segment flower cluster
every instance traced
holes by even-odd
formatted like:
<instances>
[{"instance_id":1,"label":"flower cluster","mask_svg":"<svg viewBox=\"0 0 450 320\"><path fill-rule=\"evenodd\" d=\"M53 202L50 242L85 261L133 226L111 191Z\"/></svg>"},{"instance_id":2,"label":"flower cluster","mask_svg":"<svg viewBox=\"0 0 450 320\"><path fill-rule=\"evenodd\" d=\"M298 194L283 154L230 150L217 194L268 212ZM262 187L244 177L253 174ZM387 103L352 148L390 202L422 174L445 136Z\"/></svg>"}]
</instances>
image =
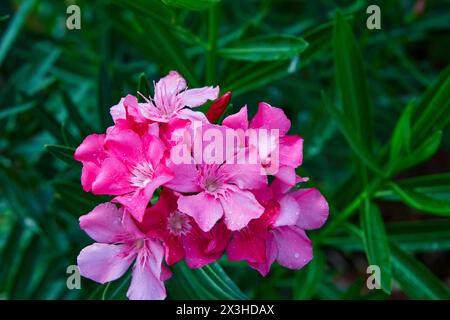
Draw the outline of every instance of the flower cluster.
<instances>
[{"instance_id":1,"label":"flower cluster","mask_svg":"<svg viewBox=\"0 0 450 320\"><path fill-rule=\"evenodd\" d=\"M249 265L265 276L275 260L281 265L291 269L300 269L312 259L312 245L304 230L322 227L328 215L328 203L316 188L297 188L298 184L307 180L296 175L295 169L302 163L302 138L287 134L291 124L282 110L260 102L256 115L249 121L246 107L222 120L222 125L215 124L230 101L230 92L218 98L219 87L187 89L186 81L174 70L154 84L154 97L143 97L145 102L139 102L135 96L128 95L110 109L114 124L103 134L90 134L76 150L75 159L83 163L81 182L85 191L98 195L112 195L111 202L101 204L80 218L80 226L96 242L82 250L77 258L81 275L101 283L110 282L122 276L134 262L131 284L127 294L129 299L164 299L166 295L164 281L171 277L170 266L184 259L189 268L198 268L220 259L225 253L231 261L246 260ZM209 99L214 101L206 115L192 109L206 103Z\"/></svg>"}]
</instances>

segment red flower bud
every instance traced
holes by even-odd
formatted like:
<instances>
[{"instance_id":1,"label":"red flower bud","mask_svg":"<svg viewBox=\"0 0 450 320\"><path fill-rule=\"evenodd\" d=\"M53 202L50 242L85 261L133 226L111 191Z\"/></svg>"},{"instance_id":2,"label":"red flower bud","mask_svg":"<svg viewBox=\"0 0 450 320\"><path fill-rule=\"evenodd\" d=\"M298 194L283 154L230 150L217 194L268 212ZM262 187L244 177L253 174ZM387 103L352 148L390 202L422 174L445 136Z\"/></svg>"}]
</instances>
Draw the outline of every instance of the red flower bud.
<instances>
[{"instance_id":1,"label":"red flower bud","mask_svg":"<svg viewBox=\"0 0 450 320\"><path fill-rule=\"evenodd\" d=\"M212 123L216 123L219 119L220 117L225 111L231 99L231 92L228 92L223 95L214 101L210 108L209 109L206 114L207 119Z\"/></svg>"}]
</instances>

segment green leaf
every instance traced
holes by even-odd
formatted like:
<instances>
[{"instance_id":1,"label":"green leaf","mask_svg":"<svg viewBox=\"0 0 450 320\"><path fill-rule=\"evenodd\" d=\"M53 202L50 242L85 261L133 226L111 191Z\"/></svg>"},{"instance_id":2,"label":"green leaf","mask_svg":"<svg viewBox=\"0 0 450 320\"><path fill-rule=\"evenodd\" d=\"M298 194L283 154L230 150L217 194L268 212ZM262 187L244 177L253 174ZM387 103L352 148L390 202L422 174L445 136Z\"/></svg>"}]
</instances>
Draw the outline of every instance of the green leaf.
<instances>
[{"instance_id":1,"label":"green leaf","mask_svg":"<svg viewBox=\"0 0 450 320\"><path fill-rule=\"evenodd\" d=\"M366 254L370 265L376 265L380 267L381 273L381 287L386 293L390 294L391 290L391 282L392 274L390 252L388 241L385 230L383 221L379 210L377 206L366 199L362 208L360 217Z\"/></svg>"},{"instance_id":2,"label":"green leaf","mask_svg":"<svg viewBox=\"0 0 450 320\"><path fill-rule=\"evenodd\" d=\"M450 228L450 220L426 220L422 221L410 221L391 223L385 225L389 241L394 243L404 250L410 252L443 251L450 250L450 234L448 231ZM345 251L363 251L364 247L360 240L362 234L359 230L356 234L341 236L334 236L326 238L323 243L325 245L331 245Z\"/></svg>"},{"instance_id":3,"label":"green leaf","mask_svg":"<svg viewBox=\"0 0 450 320\"><path fill-rule=\"evenodd\" d=\"M246 297L231 280L217 263L212 264L198 269L190 269L184 262L180 262L173 267L174 277L168 282L169 296L176 299L186 299L186 291L189 299L224 299L229 300L246 299ZM181 286L187 291L179 290Z\"/></svg>"},{"instance_id":4,"label":"green leaf","mask_svg":"<svg viewBox=\"0 0 450 320\"><path fill-rule=\"evenodd\" d=\"M404 291L410 298L417 299L450 300L450 293L447 287L428 269L424 265L395 245L391 243L393 274L394 278L399 284Z\"/></svg>"},{"instance_id":5,"label":"green leaf","mask_svg":"<svg viewBox=\"0 0 450 320\"><path fill-rule=\"evenodd\" d=\"M161 1L167 5L183 9L189 10L200 11L211 8L213 6L220 2L220 0L163 0Z\"/></svg>"},{"instance_id":6,"label":"green leaf","mask_svg":"<svg viewBox=\"0 0 450 320\"><path fill-rule=\"evenodd\" d=\"M80 167L80 163L78 162L74 159L74 155L75 149L71 147L59 145L45 145L44 148L57 158L63 161L72 166L79 167Z\"/></svg>"},{"instance_id":7,"label":"green leaf","mask_svg":"<svg viewBox=\"0 0 450 320\"><path fill-rule=\"evenodd\" d=\"M401 115L397 123L391 138L390 147L390 156L391 162L395 161L402 155L406 155L410 154L411 148L411 139L410 130L411 116L413 111L414 105L413 101L406 106Z\"/></svg>"},{"instance_id":8,"label":"green leaf","mask_svg":"<svg viewBox=\"0 0 450 320\"><path fill-rule=\"evenodd\" d=\"M301 53L308 47L308 43L300 37L286 36L278 35L280 36L264 36L241 40L223 49L219 50L219 54L224 58L243 61L251 61L255 62L262 61L276 61L289 59Z\"/></svg>"},{"instance_id":9,"label":"green leaf","mask_svg":"<svg viewBox=\"0 0 450 320\"><path fill-rule=\"evenodd\" d=\"M450 216L450 201L446 199L435 198L419 192L410 189L402 188L398 185L394 183L389 184L393 191L397 193L403 201L408 205L422 212L435 214L437 215Z\"/></svg>"},{"instance_id":10,"label":"green leaf","mask_svg":"<svg viewBox=\"0 0 450 320\"><path fill-rule=\"evenodd\" d=\"M0 120L16 115L29 110L33 108L35 105L35 103L33 102L28 102L15 106L11 107L7 107L0 111Z\"/></svg>"},{"instance_id":11,"label":"green leaf","mask_svg":"<svg viewBox=\"0 0 450 320\"><path fill-rule=\"evenodd\" d=\"M27 17L30 13L35 3L35 0L25 0L19 8L8 25L7 29L6 29L0 42L0 66L1 66L9 51L12 45L19 33Z\"/></svg>"},{"instance_id":12,"label":"green leaf","mask_svg":"<svg viewBox=\"0 0 450 320\"><path fill-rule=\"evenodd\" d=\"M412 135L414 138L416 144L421 144L437 131L443 129L446 124L450 121L450 66L448 66L440 75L436 82L427 90L420 102L415 109L415 113L413 119Z\"/></svg>"},{"instance_id":13,"label":"green leaf","mask_svg":"<svg viewBox=\"0 0 450 320\"><path fill-rule=\"evenodd\" d=\"M337 13L335 21L333 36L334 55L336 71L336 80L340 91L345 117L349 119L356 135L362 136L362 142L366 145L368 150L371 151L372 141L372 127L370 102L368 97L366 77L364 70L362 57L355 39L349 25L341 14Z\"/></svg>"},{"instance_id":14,"label":"green leaf","mask_svg":"<svg viewBox=\"0 0 450 320\"><path fill-rule=\"evenodd\" d=\"M414 177L400 180L396 182L398 185L406 188L429 187L450 186L450 172L444 172L446 173L441 173Z\"/></svg>"},{"instance_id":15,"label":"green leaf","mask_svg":"<svg viewBox=\"0 0 450 320\"><path fill-rule=\"evenodd\" d=\"M398 157L394 159L391 163L391 167L390 171L395 173L409 168L428 159L437 152L441 143L442 135L442 131L436 131L423 142L420 146L415 149L409 154L402 157Z\"/></svg>"},{"instance_id":16,"label":"green leaf","mask_svg":"<svg viewBox=\"0 0 450 320\"><path fill-rule=\"evenodd\" d=\"M322 90L322 98L323 104L326 109L330 114L336 122L340 130L349 144L353 153L368 167L375 172L381 176L385 176L386 173L380 169L378 165L364 143L361 140L359 135L354 134L351 123L349 121L339 110L332 105L328 98Z\"/></svg>"}]
</instances>

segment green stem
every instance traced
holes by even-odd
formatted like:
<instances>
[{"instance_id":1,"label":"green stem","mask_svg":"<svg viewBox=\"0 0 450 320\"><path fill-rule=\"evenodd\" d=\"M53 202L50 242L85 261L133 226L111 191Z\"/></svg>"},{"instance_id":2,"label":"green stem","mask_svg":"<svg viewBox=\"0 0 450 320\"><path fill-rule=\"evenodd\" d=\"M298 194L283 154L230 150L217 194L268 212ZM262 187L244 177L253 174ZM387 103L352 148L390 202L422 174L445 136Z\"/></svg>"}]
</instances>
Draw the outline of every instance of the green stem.
<instances>
[{"instance_id":1,"label":"green stem","mask_svg":"<svg viewBox=\"0 0 450 320\"><path fill-rule=\"evenodd\" d=\"M206 82L210 85L214 84L216 76L216 66L217 50L218 28L219 22L218 24L219 16L219 5L214 5L209 9L208 28L208 43L206 61Z\"/></svg>"}]
</instances>

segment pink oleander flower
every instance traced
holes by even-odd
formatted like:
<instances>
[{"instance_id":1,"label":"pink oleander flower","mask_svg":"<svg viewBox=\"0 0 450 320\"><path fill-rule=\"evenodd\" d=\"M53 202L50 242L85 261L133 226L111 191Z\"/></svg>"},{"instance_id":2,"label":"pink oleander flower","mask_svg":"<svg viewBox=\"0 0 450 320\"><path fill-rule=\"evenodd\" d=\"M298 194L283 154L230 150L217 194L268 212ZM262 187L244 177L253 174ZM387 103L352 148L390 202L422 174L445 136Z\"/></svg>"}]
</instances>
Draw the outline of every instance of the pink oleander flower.
<instances>
[{"instance_id":1,"label":"pink oleander flower","mask_svg":"<svg viewBox=\"0 0 450 320\"><path fill-rule=\"evenodd\" d=\"M241 229L247 225L250 220L260 217L263 213L264 209L250 190L257 189L267 184L267 176L261 174L261 166L257 164L237 164L236 158L228 158L221 164L168 164L174 175L174 179L167 183L166 186L181 193L178 200L178 206L179 210L192 217L201 229L206 232L211 230L218 221L223 217L227 228L232 231Z\"/></svg>"},{"instance_id":2,"label":"pink oleander flower","mask_svg":"<svg viewBox=\"0 0 450 320\"><path fill-rule=\"evenodd\" d=\"M253 268L259 271L263 276L267 275L272 264L276 260L282 266L292 269L300 269L312 259L312 245L304 230L316 229L321 227L325 222L328 216L328 205L326 200L317 189L313 188L296 190L287 192L291 187L278 180L274 180L270 187L256 191L258 200L264 205L265 209L264 213L259 219L251 220L247 227L234 233L227 249L228 258L233 261L245 260Z\"/></svg>"},{"instance_id":3,"label":"pink oleander flower","mask_svg":"<svg viewBox=\"0 0 450 320\"><path fill-rule=\"evenodd\" d=\"M96 243L85 247L78 256L77 261L81 275L97 282L102 283L113 281L121 277L129 268L134 261L131 284L127 293L127 297L134 300L163 299L167 296L164 285L164 281L171 277L171 273L162 263L164 255L164 249L158 240L150 238L140 231L129 214L122 208L117 208L113 203L103 203L94 208L90 213L80 217L80 226Z\"/></svg>"},{"instance_id":4,"label":"pink oleander flower","mask_svg":"<svg viewBox=\"0 0 450 320\"><path fill-rule=\"evenodd\" d=\"M172 179L173 175L165 165L164 153L165 147L161 140L156 136L147 132L142 136L131 130L114 126L109 128L106 135L89 135L75 151L75 159L83 163L82 182L84 190L100 195L112 195L116 196L113 201L122 204L138 221L142 221L145 210L155 190L162 185Z\"/></svg>"},{"instance_id":5,"label":"pink oleander flower","mask_svg":"<svg viewBox=\"0 0 450 320\"><path fill-rule=\"evenodd\" d=\"M295 170L302 162L302 154L303 139L294 135L287 135L288 130L290 129L291 123L284 113L282 109L270 106L269 104L262 102L258 106L258 110L253 119L249 123L247 112L247 107L245 106L237 113L226 117L223 121L223 126L230 128L246 130L251 129L264 129L269 130L273 129L278 130L279 139L273 139L274 137L270 135L266 136L271 141L266 141L260 137L254 147L258 150L260 162L269 170L272 161L279 161L279 169L275 172L267 172L274 175L279 179L292 186L295 184L296 175ZM241 142L243 146L248 147L249 140ZM276 159L272 159L276 151L278 153Z\"/></svg>"},{"instance_id":6,"label":"pink oleander flower","mask_svg":"<svg viewBox=\"0 0 450 320\"><path fill-rule=\"evenodd\" d=\"M160 79L154 86L154 98L145 98L147 103L138 104L139 113L145 118L150 120L164 123L169 121L174 118L198 120L207 122L207 120L204 114L200 112L195 112L190 109L200 106L209 100L214 100L218 97L219 91L219 87L205 87L193 89L187 89L187 84L185 79L176 71L170 71L168 75Z\"/></svg>"},{"instance_id":7,"label":"pink oleander flower","mask_svg":"<svg viewBox=\"0 0 450 320\"><path fill-rule=\"evenodd\" d=\"M178 195L169 189L164 188L160 195L158 200L155 205L147 209L142 225L144 230L147 230L147 235L161 239L165 249L165 260L168 265L172 265L178 262L184 257L189 268L197 268L213 262L221 258L224 252L231 234L223 222L216 224L209 232L205 232L200 229L192 218L179 210L177 206Z\"/></svg>"}]
</instances>

